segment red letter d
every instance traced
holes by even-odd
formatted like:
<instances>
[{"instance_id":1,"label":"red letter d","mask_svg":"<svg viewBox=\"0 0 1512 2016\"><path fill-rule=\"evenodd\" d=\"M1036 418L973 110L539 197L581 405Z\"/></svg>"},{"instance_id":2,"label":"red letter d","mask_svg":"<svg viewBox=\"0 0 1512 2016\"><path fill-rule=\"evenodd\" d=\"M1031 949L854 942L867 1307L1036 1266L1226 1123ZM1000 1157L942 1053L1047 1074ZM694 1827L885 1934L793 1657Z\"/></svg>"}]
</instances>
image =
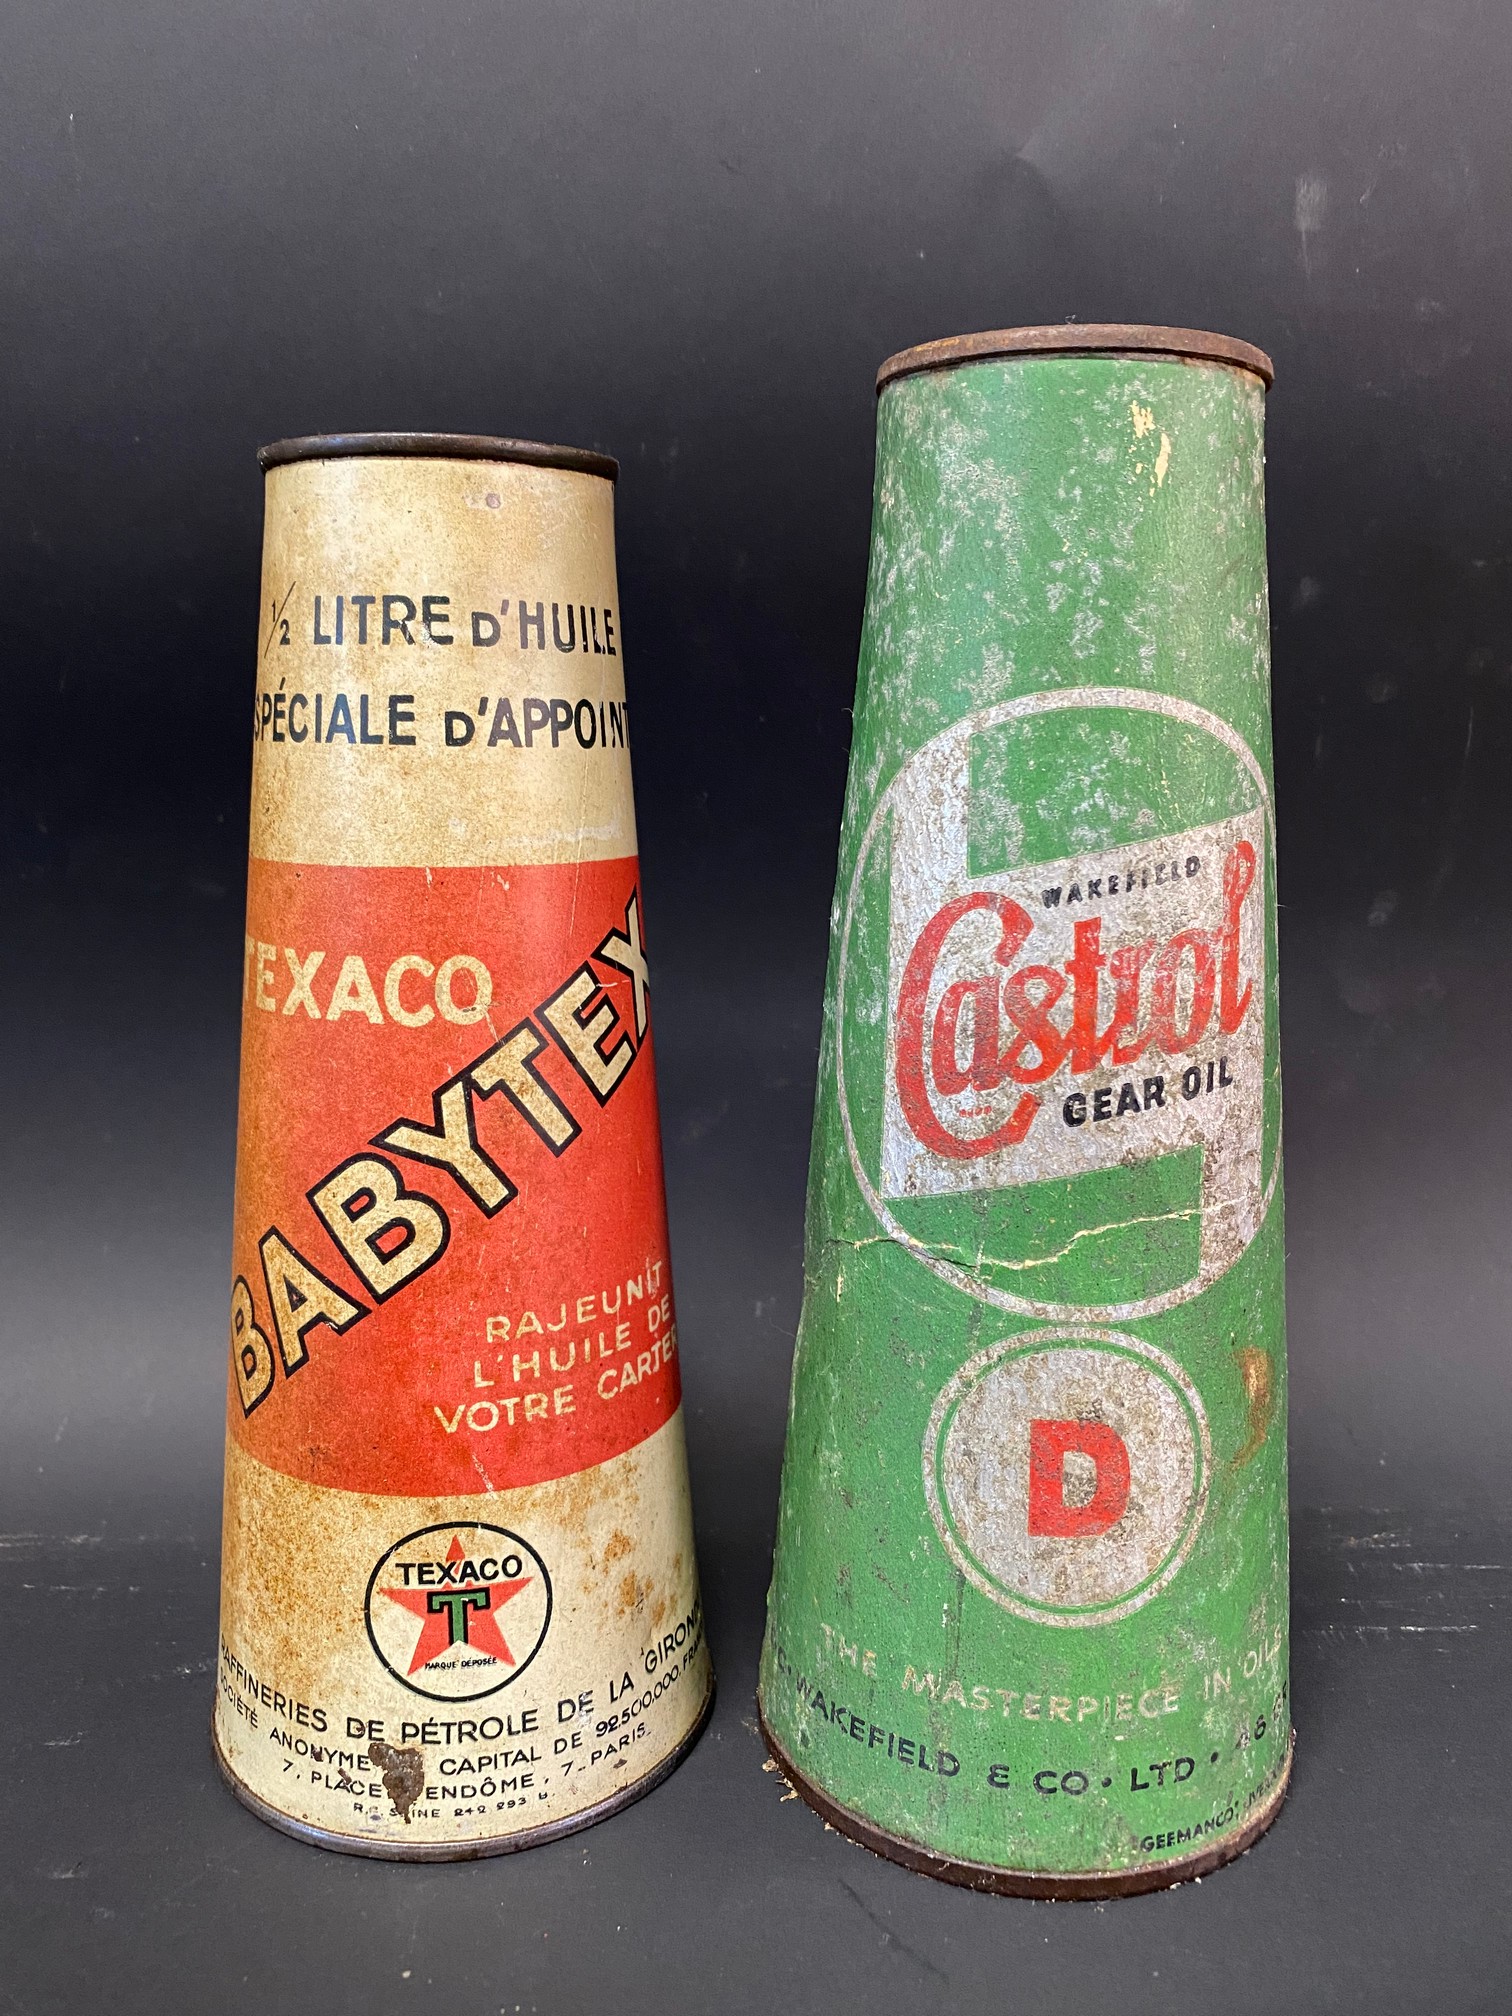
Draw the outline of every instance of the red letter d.
<instances>
[{"instance_id":1,"label":"red letter d","mask_svg":"<svg viewBox=\"0 0 1512 2016\"><path fill-rule=\"evenodd\" d=\"M1084 1537L1104 1534L1123 1516L1130 1492L1130 1465L1126 1445L1111 1427L1095 1421L1034 1419L1030 1424L1030 1457L1027 1531L1033 1536ZM1096 1487L1088 1503L1070 1505L1065 1499L1064 1460L1068 1452L1087 1457L1095 1465Z\"/></svg>"}]
</instances>

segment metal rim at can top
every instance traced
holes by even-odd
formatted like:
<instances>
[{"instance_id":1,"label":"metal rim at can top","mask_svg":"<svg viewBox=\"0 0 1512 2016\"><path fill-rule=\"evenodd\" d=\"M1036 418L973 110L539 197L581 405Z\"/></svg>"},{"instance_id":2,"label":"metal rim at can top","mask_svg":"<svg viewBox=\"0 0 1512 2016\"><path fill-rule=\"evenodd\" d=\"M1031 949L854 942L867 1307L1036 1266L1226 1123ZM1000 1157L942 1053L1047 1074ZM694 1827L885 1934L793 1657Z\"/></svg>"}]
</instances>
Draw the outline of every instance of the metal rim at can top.
<instances>
[{"instance_id":1,"label":"metal rim at can top","mask_svg":"<svg viewBox=\"0 0 1512 2016\"><path fill-rule=\"evenodd\" d=\"M1030 326L944 338L907 349L888 358L877 373L877 393L893 380L922 372L1001 357L1040 355L1110 355L1147 354L1220 363L1254 372L1268 388L1275 378L1271 358L1257 347L1235 338L1198 330L1151 325L1066 323Z\"/></svg>"},{"instance_id":2,"label":"metal rim at can top","mask_svg":"<svg viewBox=\"0 0 1512 2016\"><path fill-rule=\"evenodd\" d=\"M517 463L581 473L616 482L620 466L614 457L595 451L504 437L422 432L330 434L286 438L260 448L256 456L263 471L294 462L359 457L405 457Z\"/></svg>"}]
</instances>

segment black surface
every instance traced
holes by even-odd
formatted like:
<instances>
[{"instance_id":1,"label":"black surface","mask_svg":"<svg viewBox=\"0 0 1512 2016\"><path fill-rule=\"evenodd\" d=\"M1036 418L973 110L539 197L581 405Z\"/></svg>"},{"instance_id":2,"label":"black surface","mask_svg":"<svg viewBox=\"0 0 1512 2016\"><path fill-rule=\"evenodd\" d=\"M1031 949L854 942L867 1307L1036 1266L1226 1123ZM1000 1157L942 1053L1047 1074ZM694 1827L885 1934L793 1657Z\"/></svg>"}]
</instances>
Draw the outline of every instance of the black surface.
<instances>
[{"instance_id":1,"label":"black surface","mask_svg":"<svg viewBox=\"0 0 1512 2016\"><path fill-rule=\"evenodd\" d=\"M398 0L12 0L0 52L0 650L0 860L17 872L122 884L240 876L261 506L256 444L333 429L455 429L600 448L618 456L622 609L649 880L713 913L737 882L780 876L827 902L867 547L877 366L911 343L1021 323L1138 321L1212 330L1260 344L1278 367L1269 416L1281 862L1286 898L1363 914L1388 891L1407 930L1500 894L1508 863L1499 784L1512 757L1512 148L1512 13L1494 0L756 0L554 0L538 5Z\"/></svg>"},{"instance_id":2,"label":"black surface","mask_svg":"<svg viewBox=\"0 0 1512 2016\"><path fill-rule=\"evenodd\" d=\"M0 1533L0 1752L0 2013L789 2010L1497 2012L1512 2003L1507 1897L1509 1294L1512 659L1512 11L1484 0L769 0L559 0L531 8L451 0L54 0L0 20ZM1072 316L1206 327L1260 343L1278 365L1269 418L1296 1519L1296 1791L1270 1837L1197 1889L1100 1908L1019 1904L944 1891L837 1840L763 1771L751 1704L799 1279L802 1193L826 927L867 545L876 366L927 338ZM489 1866L404 1870L325 1857L259 1827L216 1782L208 1751L242 899L261 495L255 445L305 430L477 429L616 452L621 575L691 1451L720 1708L703 1745L656 1797L581 1838Z\"/></svg>"},{"instance_id":3,"label":"black surface","mask_svg":"<svg viewBox=\"0 0 1512 2016\"><path fill-rule=\"evenodd\" d=\"M500 1862L442 1867L368 1864L301 1846L246 1815L218 1782L205 1737L215 1623L215 1554L187 1540L11 1543L0 1578L32 1735L21 1769L36 1815L7 1853L7 2009L399 2011L779 2010L1165 2010L1191 2002L1239 2011L1505 2009L1506 1896L1504 1703L1510 1534L1496 1528L1423 1517L1407 1525L1382 1512L1310 1514L1299 1520L1296 1694L1302 1727L1296 1787L1274 1830L1246 1857L1195 1886L1105 1905L1039 1904L973 1896L898 1870L831 1833L764 1768L747 1698L755 1638L727 1610L759 1595L758 1577L729 1578L707 1487L705 1559L720 1593L727 1700L699 1749L658 1793L594 1831ZM102 1636L120 1649L107 1664L95 1652Z\"/></svg>"}]
</instances>

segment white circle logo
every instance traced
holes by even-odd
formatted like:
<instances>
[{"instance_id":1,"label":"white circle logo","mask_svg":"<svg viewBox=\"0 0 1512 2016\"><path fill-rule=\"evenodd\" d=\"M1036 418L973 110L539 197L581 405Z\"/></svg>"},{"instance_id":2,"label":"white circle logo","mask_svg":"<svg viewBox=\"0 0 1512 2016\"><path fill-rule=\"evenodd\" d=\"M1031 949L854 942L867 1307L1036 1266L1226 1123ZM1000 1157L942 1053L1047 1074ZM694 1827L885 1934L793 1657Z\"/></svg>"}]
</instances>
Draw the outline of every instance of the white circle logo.
<instances>
[{"instance_id":1,"label":"white circle logo","mask_svg":"<svg viewBox=\"0 0 1512 2016\"><path fill-rule=\"evenodd\" d=\"M924 1478L931 1514L951 1559L979 1590L1016 1615L1047 1624L1073 1626L1110 1622L1139 1608L1170 1582L1189 1553L1205 1507L1211 1464L1210 1437L1200 1397L1184 1371L1163 1352L1121 1332L1079 1329L1037 1331L996 1345L970 1359L941 1392L932 1413L924 1448Z\"/></svg>"},{"instance_id":2,"label":"white circle logo","mask_svg":"<svg viewBox=\"0 0 1512 2016\"><path fill-rule=\"evenodd\" d=\"M396 1544L377 1562L369 1581L366 1600L367 1633L376 1655L392 1675L413 1692L441 1701L477 1700L508 1686L531 1662L544 1639L551 1617L552 1591L546 1565L530 1543L507 1529L465 1521L421 1529Z\"/></svg>"}]
</instances>

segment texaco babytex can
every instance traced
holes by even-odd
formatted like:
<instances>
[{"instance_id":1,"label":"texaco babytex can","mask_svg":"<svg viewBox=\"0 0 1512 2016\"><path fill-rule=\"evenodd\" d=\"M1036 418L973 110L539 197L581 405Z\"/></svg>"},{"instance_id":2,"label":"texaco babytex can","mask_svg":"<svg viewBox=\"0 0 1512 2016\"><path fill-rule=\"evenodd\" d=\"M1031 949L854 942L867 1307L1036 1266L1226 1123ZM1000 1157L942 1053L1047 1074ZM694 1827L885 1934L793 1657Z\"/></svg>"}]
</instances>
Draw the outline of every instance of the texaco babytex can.
<instances>
[{"instance_id":1,"label":"texaco babytex can","mask_svg":"<svg viewBox=\"0 0 1512 2016\"><path fill-rule=\"evenodd\" d=\"M1241 1853L1279 1809L1290 1761L1280 1101L1262 439L1269 360L1249 346L1184 330L1084 327L1014 331L935 344L897 356L881 372L873 547L835 905L808 1210L806 1273L760 1697L768 1741L791 1782L841 1831L910 1866L977 1888L1047 1896L1109 1895L1172 1884Z\"/></svg>"},{"instance_id":2,"label":"texaco babytex can","mask_svg":"<svg viewBox=\"0 0 1512 2016\"><path fill-rule=\"evenodd\" d=\"M254 742L215 1750L234 1791L273 1825L338 1850L423 1861L503 1852L586 1825L651 1788L692 1744L711 1706L686 1475L613 542L614 462L593 454L464 436L356 436L287 441L265 451L267 506Z\"/></svg>"}]
</instances>

